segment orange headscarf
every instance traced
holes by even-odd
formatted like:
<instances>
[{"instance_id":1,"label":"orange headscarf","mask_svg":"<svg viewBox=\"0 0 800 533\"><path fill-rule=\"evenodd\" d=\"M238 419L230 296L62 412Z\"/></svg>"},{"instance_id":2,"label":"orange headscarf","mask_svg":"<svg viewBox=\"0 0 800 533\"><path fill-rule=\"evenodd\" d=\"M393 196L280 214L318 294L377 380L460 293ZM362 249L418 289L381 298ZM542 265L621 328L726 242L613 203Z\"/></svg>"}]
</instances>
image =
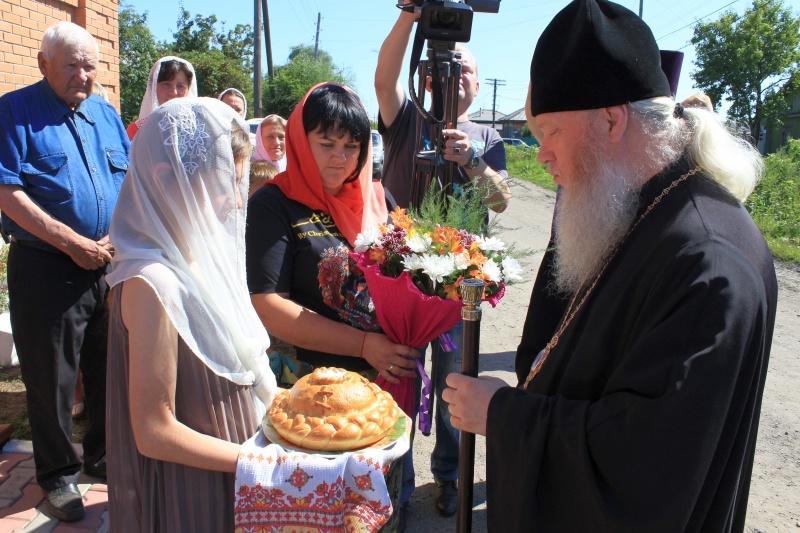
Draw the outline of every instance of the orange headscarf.
<instances>
[{"instance_id":1,"label":"orange headscarf","mask_svg":"<svg viewBox=\"0 0 800 533\"><path fill-rule=\"evenodd\" d=\"M268 183L278 186L286 196L305 205L311 209L323 211L331 215L338 228L353 247L358 233L386 222L388 215L384 191L381 184L372 180L372 170L371 166L372 148L371 138L367 140L368 146L367 159L356 180L344 184L338 194L334 196L323 190L321 178L317 164L311 151L302 118L304 106L310 94L316 89L325 85L336 85L342 87L355 94L352 90L342 85L330 83L321 83L309 90L290 115L287 126L287 169Z\"/></svg>"}]
</instances>

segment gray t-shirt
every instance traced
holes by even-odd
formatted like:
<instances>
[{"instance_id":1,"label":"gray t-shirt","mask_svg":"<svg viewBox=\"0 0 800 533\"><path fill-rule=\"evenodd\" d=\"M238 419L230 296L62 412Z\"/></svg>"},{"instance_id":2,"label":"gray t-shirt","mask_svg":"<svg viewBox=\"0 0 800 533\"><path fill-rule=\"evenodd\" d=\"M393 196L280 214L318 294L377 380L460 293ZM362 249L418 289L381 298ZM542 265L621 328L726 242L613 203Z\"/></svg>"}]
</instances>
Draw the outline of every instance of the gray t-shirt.
<instances>
[{"instance_id":1,"label":"gray t-shirt","mask_svg":"<svg viewBox=\"0 0 800 533\"><path fill-rule=\"evenodd\" d=\"M384 163L382 180L383 186L391 192L400 207L407 208L409 203L413 173L413 164L415 157L416 120L422 120L412 102L406 99L390 127L386 128L379 114L378 127L384 142ZM457 128L467 134L476 152L489 166L507 179L505 151L501 136L492 128L467 121L457 123ZM427 123L423 121L421 131L422 141L420 145L423 150L431 149L430 136L430 129ZM454 180L456 184L467 184L470 179L463 167L457 166Z\"/></svg>"}]
</instances>

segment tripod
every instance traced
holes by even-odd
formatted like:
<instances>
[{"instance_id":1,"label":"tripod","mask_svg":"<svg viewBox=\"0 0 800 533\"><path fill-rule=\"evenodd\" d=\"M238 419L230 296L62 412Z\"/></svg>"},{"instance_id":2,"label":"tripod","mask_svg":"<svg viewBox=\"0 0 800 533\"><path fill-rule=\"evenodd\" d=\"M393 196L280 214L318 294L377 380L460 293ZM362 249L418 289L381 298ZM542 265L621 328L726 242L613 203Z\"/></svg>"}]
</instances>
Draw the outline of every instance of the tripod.
<instances>
[{"instance_id":1,"label":"tripod","mask_svg":"<svg viewBox=\"0 0 800 533\"><path fill-rule=\"evenodd\" d=\"M456 124L458 113L458 95L461 72L460 53L455 52L455 42L428 41L427 59L418 62L418 90L414 91L413 72L409 79L409 90L413 104L428 126L430 131L431 149L424 150L422 144L422 121L417 121L416 128L415 156L411 186L410 205L418 208L432 183L436 183L436 190L448 194L452 193L453 176L456 170L455 162L443 160L442 154L446 140L441 131L452 124ZM424 106L424 97L427 78L431 80L432 105L429 113ZM421 54L421 44L423 40L417 33L412 54L412 63L416 62Z\"/></svg>"}]
</instances>

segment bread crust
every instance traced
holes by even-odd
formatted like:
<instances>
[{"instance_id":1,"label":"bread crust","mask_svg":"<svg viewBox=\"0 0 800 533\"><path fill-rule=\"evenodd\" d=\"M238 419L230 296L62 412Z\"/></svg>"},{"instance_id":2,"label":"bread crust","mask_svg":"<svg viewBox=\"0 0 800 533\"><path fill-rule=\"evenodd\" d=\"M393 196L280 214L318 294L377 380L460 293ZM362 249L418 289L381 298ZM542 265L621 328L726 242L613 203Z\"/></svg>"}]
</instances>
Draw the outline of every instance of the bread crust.
<instances>
[{"instance_id":1,"label":"bread crust","mask_svg":"<svg viewBox=\"0 0 800 533\"><path fill-rule=\"evenodd\" d=\"M391 395L359 374L338 368L320 367L297 381L291 389L280 392L273 402L268 414L275 430L285 439L294 445L311 450L330 451L345 451L368 447L390 434L401 412Z\"/></svg>"}]
</instances>

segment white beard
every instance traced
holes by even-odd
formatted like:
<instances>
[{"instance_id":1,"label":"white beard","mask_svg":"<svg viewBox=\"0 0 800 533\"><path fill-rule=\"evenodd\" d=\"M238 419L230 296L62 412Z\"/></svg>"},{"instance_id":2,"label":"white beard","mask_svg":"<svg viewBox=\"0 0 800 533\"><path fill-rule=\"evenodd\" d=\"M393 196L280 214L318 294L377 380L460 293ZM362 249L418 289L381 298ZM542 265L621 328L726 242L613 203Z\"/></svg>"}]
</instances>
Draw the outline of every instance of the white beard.
<instances>
[{"instance_id":1,"label":"white beard","mask_svg":"<svg viewBox=\"0 0 800 533\"><path fill-rule=\"evenodd\" d=\"M635 177L637 173L635 168L626 162L616 163L609 161L601 146L589 135L583 146L582 162L577 170L572 187L562 189L557 208L555 231L554 289L559 293L575 294L584 283L589 283L600 271L606 261L627 234L633 222L640 203Z\"/></svg>"}]
</instances>

